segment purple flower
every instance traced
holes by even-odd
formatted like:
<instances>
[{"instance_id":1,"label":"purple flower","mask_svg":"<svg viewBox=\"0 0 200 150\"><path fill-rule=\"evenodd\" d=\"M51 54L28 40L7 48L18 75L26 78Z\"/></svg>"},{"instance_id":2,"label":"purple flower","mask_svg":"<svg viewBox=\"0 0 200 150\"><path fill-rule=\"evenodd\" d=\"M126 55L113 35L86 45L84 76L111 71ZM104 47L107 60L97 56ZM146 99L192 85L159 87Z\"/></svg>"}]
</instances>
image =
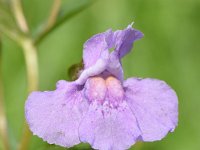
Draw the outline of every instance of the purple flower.
<instances>
[{"instance_id":1,"label":"purple flower","mask_svg":"<svg viewBox=\"0 0 200 150\"><path fill-rule=\"evenodd\" d=\"M134 41L144 37L140 31L133 29L130 24L126 29L114 31L110 30L103 33L98 34L89 39L84 45L83 55L84 65L84 69L77 80L72 82L62 81L58 81L56 91L32 92L27 99L25 107L26 119L33 134L39 136L44 140L51 144L55 144L66 147L70 147L83 142L89 143L94 149L107 150L122 150L127 149L137 141L153 141L160 140L165 137L168 132L174 131L178 121L178 100L176 94L164 81L148 78L143 79L139 78L130 78L126 80L123 79L123 70L121 64L121 58L130 52ZM110 48L114 48L113 52L109 52Z\"/></svg>"}]
</instances>

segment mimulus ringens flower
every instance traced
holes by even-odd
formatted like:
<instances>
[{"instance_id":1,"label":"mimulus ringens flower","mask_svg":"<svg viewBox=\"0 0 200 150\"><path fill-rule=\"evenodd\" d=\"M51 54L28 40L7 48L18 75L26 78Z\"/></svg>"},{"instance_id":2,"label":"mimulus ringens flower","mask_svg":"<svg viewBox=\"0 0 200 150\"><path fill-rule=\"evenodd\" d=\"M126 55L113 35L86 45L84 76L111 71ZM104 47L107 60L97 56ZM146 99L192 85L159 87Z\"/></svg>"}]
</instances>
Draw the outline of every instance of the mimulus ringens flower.
<instances>
[{"instance_id":1,"label":"mimulus ringens flower","mask_svg":"<svg viewBox=\"0 0 200 150\"><path fill-rule=\"evenodd\" d=\"M140 31L133 29L130 24L126 29L114 31L110 30L103 33L98 34L89 39L84 45L83 55L84 67L77 81L69 82L62 80L57 82L57 87L55 91L39 92L32 92L27 99L25 107L26 119L31 131L36 135L51 144L56 144L65 147L70 147L82 142L89 143L94 149L105 150L122 150L127 149L137 141L153 141L160 140L166 136L168 132L174 131L178 121L178 100L176 94L164 81L148 78L130 78L126 80L123 79L123 70L121 64L121 58L131 51L134 41L144 37ZM110 48L114 48L113 52L109 52Z\"/></svg>"}]
</instances>

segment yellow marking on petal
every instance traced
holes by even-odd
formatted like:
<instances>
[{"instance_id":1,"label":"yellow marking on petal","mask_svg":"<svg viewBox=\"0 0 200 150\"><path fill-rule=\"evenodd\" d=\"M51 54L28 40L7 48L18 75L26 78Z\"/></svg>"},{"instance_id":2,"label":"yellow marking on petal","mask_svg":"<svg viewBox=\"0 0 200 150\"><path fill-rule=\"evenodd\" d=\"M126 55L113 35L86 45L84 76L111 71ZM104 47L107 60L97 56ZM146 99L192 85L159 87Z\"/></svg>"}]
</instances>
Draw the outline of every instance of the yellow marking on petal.
<instances>
[{"instance_id":1,"label":"yellow marking on petal","mask_svg":"<svg viewBox=\"0 0 200 150\"><path fill-rule=\"evenodd\" d=\"M87 94L88 92L88 98L89 96L91 100L103 101L105 97L106 93L106 89L107 91L105 81L103 78L99 77L91 77L88 82L89 82L88 85L89 86L88 89Z\"/></svg>"},{"instance_id":2,"label":"yellow marking on petal","mask_svg":"<svg viewBox=\"0 0 200 150\"><path fill-rule=\"evenodd\" d=\"M107 85L108 92L113 98L122 99L123 99L124 93L124 91L120 81L114 77L112 76L110 76L106 78L106 87Z\"/></svg>"}]
</instances>

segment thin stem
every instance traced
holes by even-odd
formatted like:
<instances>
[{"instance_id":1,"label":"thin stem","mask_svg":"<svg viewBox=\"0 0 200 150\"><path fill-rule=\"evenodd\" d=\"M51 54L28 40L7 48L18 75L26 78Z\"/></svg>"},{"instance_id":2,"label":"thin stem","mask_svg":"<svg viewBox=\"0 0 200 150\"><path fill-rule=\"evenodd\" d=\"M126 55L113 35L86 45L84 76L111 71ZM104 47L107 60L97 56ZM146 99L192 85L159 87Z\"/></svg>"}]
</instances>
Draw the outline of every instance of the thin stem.
<instances>
[{"instance_id":1,"label":"thin stem","mask_svg":"<svg viewBox=\"0 0 200 150\"><path fill-rule=\"evenodd\" d=\"M88 0L88 1L82 4L81 2L81 4L77 3L76 7L70 10L66 9L61 9L60 12L62 12L62 15L60 15L56 18L56 22L49 28L47 29L49 30L44 30L40 33L36 35L35 39L35 43L36 45L40 43L45 37L55 29L61 25L62 23L71 18L82 11L86 8L88 7L96 1L94 0Z\"/></svg>"},{"instance_id":2,"label":"thin stem","mask_svg":"<svg viewBox=\"0 0 200 150\"><path fill-rule=\"evenodd\" d=\"M46 24L45 25L43 29L39 34L38 37L42 37L41 38L47 34L47 33L51 31L51 30L55 24L57 20L57 18L61 5L61 0L54 0L51 11L50 10L50 14ZM37 39L36 42L34 43L37 43Z\"/></svg>"},{"instance_id":3,"label":"thin stem","mask_svg":"<svg viewBox=\"0 0 200 150\"><path fill-rule=\"evenodd\" d=\"M27 75L28 83L28 92L34 91L38 89L38 68L37 51L35 46L32 41L32 39L26 36L24 36L20 38L20 42L19 42L23 49L24 54L25 58ZM12 0L12 5L15 18L17 23L19 27L23 33L28 33L29 31L23 12L22 7L21 0ZM21 142L19 145L18 149L21 150L27 150L28 148L31 136L30 130L29 129L26 123L24 125L24 131Z\"/></svg>"},{"instance_id":4,"label":"thin stem","mask_svg":"<svg viewBox=\"0 0 200 150\"><path fill-rule=\"evenodd\" d=\"M37 52L36 48L33 43L31 39L27 38L26 38L21 41L23 42L21 42L24 53L26 65L27 70L28 88L28 92L35 91L38 89L38 67ZM25 122L24 129L24 133L22 139L22 140L19 146L19 150L27 150L28 148L29 143L31 136L30 130L29 129L26 123Z\"/></svg>"},{"instance_id":5,"label":"thin stem","mask_svg":"<svg viewBox=\"0 0 200 150\"><path fill-rule=\"evenodd\" d=\"M20 28L24 33L28 33L29 30L27 24L25 17L23 13L22 7L21 0L12 0L12 6L16 21L18 24L18 25Z\"/></svg>"},{"instance_id":6,"label":"thin stem","mask_svg":"<svg viewBox=\"0 0 200 150\"><path fill-rule=\"evenodd\" d=\"M46 31L45 32L51 28L55 23L60 9L61 4L61 0L54 0L54 1L51 11L50 15L48 19L48 21L45 29Z\"/></svg>"},{"instance_id":7,"label":"thin stem","mask_svg":"<svg viewBox=\"0 0 200 150\"><path fill-rule=\"evenodd\" d=\"M38 89L38 65L37 56L37 52L36 48L31 39L27 38L22 41L22 45L25 57L26 64L27 70L28 84L29 84L28 88L28 92L30 92Z\"/></svg>"},{"instance_id":8,"label":"thin stem","mask_svg":"<svg viewBox=\"0 0 200 150\"><path fill-rule=\"evenodd\" d=\"M4 106L3 93L3 84L1 78L2 80L1 73L2 70L1 65L1 61L0 63L0 135L2 139L3 145L5 150L9 150L8 133L7 123L5 111L4 107L5 105Z\"/></svg>"},{"instance_id":9,"label":"thin stem","mask_svg":"<svg viewBox=\"0 0 200 150\"><path fill-rule=\"evenodd\" d=\"M4 34L5 35L9 38L16 42L16 43L20 43L20 36L18 36L18 34L14 31L12 31L0 25L0 33Z\"/></svg>"},{"instance_id":10,"label":"thin stem","mask_svg":"<svg viewBox=\"0 0 200 150\"><path fill-rule=\"evenodd\" d=\"M0 91L1 91L0 96L1 96L0 99L0 136L2 139L3 145L5 150L9 150L8 135L7 123L5 111L4 106L5 106L3 102L3 97L2 92L3 94L2 88L1 86Z\"/></svg>"}]
</instances>

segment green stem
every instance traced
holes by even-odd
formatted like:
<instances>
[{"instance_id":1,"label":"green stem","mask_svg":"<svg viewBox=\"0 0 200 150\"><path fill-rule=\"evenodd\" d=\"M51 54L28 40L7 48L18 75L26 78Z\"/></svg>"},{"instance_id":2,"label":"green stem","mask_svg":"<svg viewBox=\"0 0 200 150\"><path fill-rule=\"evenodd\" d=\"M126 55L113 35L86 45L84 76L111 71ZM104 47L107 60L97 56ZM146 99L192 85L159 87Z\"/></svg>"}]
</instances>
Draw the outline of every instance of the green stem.
<instances>
[{"instance_id":1,"label":"green stem","mask_svg":"<svg viewBox=\"0 0 200 150\"><path fill-rule=\"evenodd\" d=\"M39 33L38 37L35 41L36 44L40 42L39 41L43 39L47 34L47 33L52 32L50 31L54 28L55 22L56 24L57 19L61 4L61 0L54 0L51 11L50 12L49 18L48 18L47 22L43 28L44 29L40 32Z\"/></svg>"},{"instance_id":2,"label":"green stem","mask_svg":"<svg viewBox=\"0 0 200 150\"><path fill-rule=\"evenodd\" d=\"M28 92L34 91L38 90L38 67L37 52L36 48L31 39L27 38L26 38L22 40L21 45L23 49L25 58L26 66L27 70L28 88ZM24 127L24 131L21 142L18 149L21 150L27 150L30 140L32 134L31 134L29 129L26 123L25 123Z\"/></svg>"},{"instance_id":3,"label":"green stem","mask_svg":"<svg viewBox=\"0 0 200 150\"><path fill-rule=\"evenodd\" d=\"M20 43L20 36L15 32L17 31L7 29L6 27L0 24L0 33L4 34L5 35L9 38L16 42L16 43Z\"/></svg>"},{"instance_id":4,"label":"green stem","mask_svg":"<svg viewBox=\"0 0 200 150\"><path fill-rule=\"evenodd\" d=\"M3 94L2 87L1 87L0 87L0 97L1 95L0 100L0 136L2 139L3 145L5 150L9 150L8 134L7 123L5 111L4 106L5 106L3 101L3 97L2 92ZM1 86L3 85L0 85L0 86ZM3 83L0 83L1 84Z\"/></svg>"},{"instance_id":5,"label":"green stem","mask_svg":"<svg viewBox=\"0 0 200 150\"><path fill-rule=\"evenodd\" d=\"M22 31L25 33L28 33L29 30L27 24L26 20L24 16L22 7L21 0L11 0L12 2L12 6L15 18L17 23L21 30Z\"/></svg>"},{"instance_id":6,"label":"green stem","mask_svg":"<svg viewBox=\"0 0 200 150\"><path fill-rule=\"evenodd\" d=\"M61 4L61 0L54 0L54 2L49 16L46 26L43 31L43 32L47 32L52 26L53 28L54 23L55 24L60 8Z\"/></svg>"},{"instance_id":7,"label":"green stem","mask_svg":"<svg viewBox=\"0 0 200 150\"><path fill-rule=\"evenodd\" d=\"M26 38L22 41L22 45L25 57L26 66L27 70L28 84L29 85L28 88L28 92L34 91L38 89L38 67L37 52L36 48L31 39L27 38Z\"/></svg>"},{"instance_id":8,"label":"green stem","mask_svg":"<svg viewBox=\"0 0 200 150\"><path fill-rule=\"evenodd\" d=\"M2 138L3 146L5 147L2 147L6 150L9 150L9 145L8 134L7 121L4 107L5 105L4 106L3 93L3 84L1 78L2 80L1 71L2 71L1 68L2 70L1 65L1 61L0 63L0 137Z\"/></svg>"},{"instance_id":9,"label":"green stem","mask_svg":"<svg viewBox=\"0 0 200 150\"><path fill-rule=\"evenodd\" d=\"M19 42L23 49L24 54L25 58L27 75L28 85L28 93L32 91L36 91L38 88L38 68L37 51L32 39L26 36L22 36ZM12 0L11 3L12 1L13 14L14 12L15 19L19 27L24 34L28 33L29 31L24 14L23 13L22 7L21 0ZM24 127L24 131L21 142L19 145L18 149L21 150L27 150L29 145L30 139L32 134L31 134L27 124L25 122Z\"/></svg>"}]
</instances>

